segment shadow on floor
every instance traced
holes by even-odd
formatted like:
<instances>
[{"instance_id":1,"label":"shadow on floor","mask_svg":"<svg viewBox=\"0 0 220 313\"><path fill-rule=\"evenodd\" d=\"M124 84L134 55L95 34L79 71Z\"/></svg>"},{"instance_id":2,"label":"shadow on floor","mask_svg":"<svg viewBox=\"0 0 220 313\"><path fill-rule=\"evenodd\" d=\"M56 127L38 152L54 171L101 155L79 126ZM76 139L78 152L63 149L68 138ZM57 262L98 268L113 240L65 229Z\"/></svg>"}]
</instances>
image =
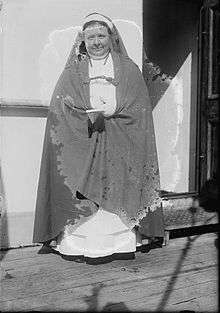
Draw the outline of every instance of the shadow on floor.
<instances>
[{"instance_id":1,"label":"shadow on floor","mask_svg":"<svg viewBox=\"0 0 220 313\"><path fill-rule=\"evenodd\" d=\"M171 234L171 238L186 237L187 237L187 241L177 262L173 272L167 284L167 286L164 292L160 302L156 310L156 312L163 312L173 291L175 285L177 281L179 273L181 272L181 268L191 248L193 243L203 234L208 232L212 233L218 231L218 226L217 224L213 225L205 225L208 221L208 220L205 222L203 226L197 227L199 226L192 226L195 225L195 212L193 209L189 211L193 214L192 215L191 217L192 221L191 223L192 227L184 229L180 229L172 231ZM195 311L185 310L182 310L178 312L193 312ZM191 236L195 236L192 239Z\"/></svg>"},{"instance_id":2,"label":"shadow on floor","mask_svg":"<svg viewBox=\"0 0 220 313\"><path fill-rule=\"evenodd\" d=\"M92 288L92 294L89 296L85 296L84 299L88 306L88 307L87 311L92 312L100 311L104 312L131 312L123 302L113 303L114 302L109 302L100 310L100 308L98 304L98 298L101 291L105 286L105 284L103 283L99 283Z\"/></svg>"}]
</instances>

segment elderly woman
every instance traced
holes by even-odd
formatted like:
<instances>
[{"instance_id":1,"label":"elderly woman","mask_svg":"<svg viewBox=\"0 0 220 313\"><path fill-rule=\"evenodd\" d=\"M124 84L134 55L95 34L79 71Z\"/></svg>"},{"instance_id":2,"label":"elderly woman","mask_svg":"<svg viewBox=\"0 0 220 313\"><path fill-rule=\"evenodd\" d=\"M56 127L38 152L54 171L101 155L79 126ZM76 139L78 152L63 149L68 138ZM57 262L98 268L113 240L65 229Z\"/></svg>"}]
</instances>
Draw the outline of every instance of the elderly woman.
<instances>
[{"instance_id":1,"label":"elderly woman","mask_svg":"<svg viewBox=\"0 0 220 313\"><path fill-rule=\"evenodd\" d=\"M38 191L34 229L34 242L39 242L43 244L63 257L81 262L90 262L100 260L108 256L124 255L133 258L137 245L141 245L141 235L163 237L163 219L161 207L161 200L158 194L159 188L159 175L151 105L146 86L139 68L128 56L120 36L115 26L110 19L100 14L94 13L86 17L82 30L77 37L65 67L56 85L51 101L47 121Z\"/></svg>"}]
</instances>

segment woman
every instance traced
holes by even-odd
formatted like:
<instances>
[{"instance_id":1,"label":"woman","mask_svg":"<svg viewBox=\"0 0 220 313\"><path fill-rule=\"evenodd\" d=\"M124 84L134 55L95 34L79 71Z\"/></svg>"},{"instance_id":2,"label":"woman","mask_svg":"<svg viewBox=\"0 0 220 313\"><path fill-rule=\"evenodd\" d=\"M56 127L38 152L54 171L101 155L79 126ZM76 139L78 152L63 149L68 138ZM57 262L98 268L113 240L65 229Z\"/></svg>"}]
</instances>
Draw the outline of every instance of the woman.
<instances>
[{"instance_id":1,"label":"woman","mask_svg":"<svg viewBox=\"0 0 220 313\"><path fill-rule=\"evenodd\" d=\"M115 26L110 19L100 14L94 13L86 17L82 30L77 37L64 70L59 79L53 94L48 115L39 183L34 229L34 242L39 242L51 247L65 258L71 257L75 260L81 262L95 260L110 256L125 255L133 258L137 244L141 245L141 233L148 237L156 236L163 237L163 217L161 207L161 200L158 194L159 186L159 175L151 107L147 89L139 68L128 56L120 36Z\"/></svg>"}]
</instances>

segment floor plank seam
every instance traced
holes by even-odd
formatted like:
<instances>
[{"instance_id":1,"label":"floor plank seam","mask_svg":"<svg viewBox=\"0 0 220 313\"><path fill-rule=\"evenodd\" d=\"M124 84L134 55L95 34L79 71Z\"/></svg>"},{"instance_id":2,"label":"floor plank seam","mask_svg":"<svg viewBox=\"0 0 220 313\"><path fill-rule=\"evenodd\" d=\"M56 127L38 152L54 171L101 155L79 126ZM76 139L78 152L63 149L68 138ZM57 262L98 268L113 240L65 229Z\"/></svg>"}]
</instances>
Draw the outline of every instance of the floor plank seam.
<instances>
[{"instance_id":1,"label":"floor plank seam","mask_svg":"<svg viewBox=\"0 0 220 313\"><path fill-rule=\"evenodd\" d=\"M75 286L68 288L59 289L44 293L36 293L30 294L24 297L21 297L4 300L1 302L5 302L18 300L22 300L33 297L40 296L43 294L44 296L47 295L51 294L55 292L64 292L69 290L73 290L78 288L82 288L88 286L95 287L100 284L113 281L115 279L110 279L97 283L89 284L84 284ZM120 288L127 283L138 283L138 285L142 282L146 281L146 283L148 279L138 279L134 280L131 280L121 281L120 284L116 285L117 286L121 285L120 286ZM194 287L201 285L212 282L215 282L217 285L217 279L209 279L209 280L193 284ZM179 290L187 288L185 286L181 286L177 288L174 290ZM112 284L110 284L102 287L110 288L108 287L113 287L115 284L116 283ZM150 297L159 294L157 293L152 293L147 296ZM165 288L167 292L168 291L173 290L173 288ZM135 286L130 286L132 287L128 287L128 289L131 289ZM159 293L160 294L161 294L165 291L163 291Z\"/></svg>"}]
</instances>

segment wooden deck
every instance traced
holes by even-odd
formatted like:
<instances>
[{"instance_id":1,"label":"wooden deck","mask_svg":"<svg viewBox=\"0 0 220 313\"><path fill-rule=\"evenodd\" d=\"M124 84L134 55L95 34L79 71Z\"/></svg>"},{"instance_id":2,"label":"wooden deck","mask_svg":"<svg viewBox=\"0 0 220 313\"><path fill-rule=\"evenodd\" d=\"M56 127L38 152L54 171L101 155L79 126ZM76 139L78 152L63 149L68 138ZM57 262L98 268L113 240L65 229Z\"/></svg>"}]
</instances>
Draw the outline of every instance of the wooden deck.
<instances>
[{"instance_id":1,"label":"wooden deck","mask_svg":"<svg viewBox=\"0 0 220 313\"><path fill-rule=\"evenodd\" d=\"M1 311L24 311L28 310L37 311L113 311L166 312L188 310L199 312L218 312L218 292L217 287L218 283L217 254L217 235L213 233L175 239L171 239L168 246L151 250L147 253L136 252L136 260L116 260L106 264L96 265L82 264L62 259L59 255L52 254L42 255L37 254L39 247L30 247L8 250L7 253L1 252L3 257L1 265L3 270L1 284Z\"/></svg>"}]
</instances>

